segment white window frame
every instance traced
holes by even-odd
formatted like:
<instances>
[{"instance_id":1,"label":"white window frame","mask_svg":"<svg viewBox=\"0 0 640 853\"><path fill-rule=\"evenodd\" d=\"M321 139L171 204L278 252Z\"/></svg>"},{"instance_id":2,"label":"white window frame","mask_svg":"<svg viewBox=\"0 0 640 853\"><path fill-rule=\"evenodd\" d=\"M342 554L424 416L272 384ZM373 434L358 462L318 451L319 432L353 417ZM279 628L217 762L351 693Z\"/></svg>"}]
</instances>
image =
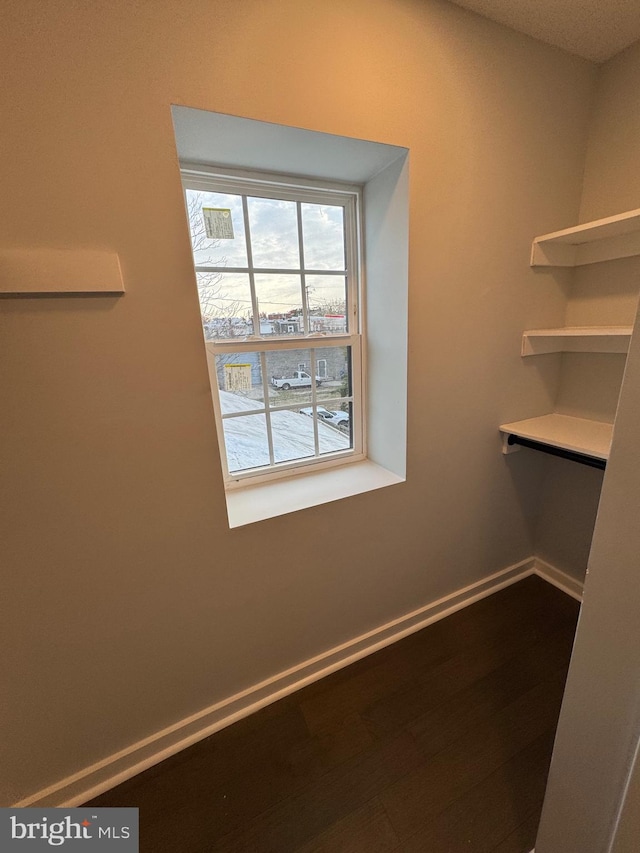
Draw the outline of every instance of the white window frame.
<instances>
[{"instance_id":1,"label":"white window frame","mask_svg":"<svg viewBox=\"0 0 640 853\"><path fill-rule=\"evenodd\" d=\"M349 347L351 354L351 395L347 398L351 405L351 448L286 462L275 462L269 414L276 411L297 411L298 406L268 404L254 414L265 414L270 460L269 466L230 472L228 467L223 422L235 415L222 414L217 384L210 384L219 442L225 489L230 490L360 461L366 459L365 396L365 364L366 342L364 329L362 247L363 237L362 214L362 191L360 186L346 183L318 181L307 178L186 164L182 164L181 173L186 202L186 191L221 192L252 197L277 198L304 203L338 205L344 208L347 333L314 333L309 327L305 333L266 337L260 334L259 314L254 303L254 333L241 339L207 340L206 345L215 356L227 353L256 352L260 354L265 400L269 400L266 353L301 348L310 351L310 375L317 375L316 362L322 349L343 346ZM305 275L330 275L334 271L306 268L268 270L254 266L248 251L248 266L243 268L194 264L194 272L246 272L252 281L254 275L266 272L300 274L302 283L301 294L304 324L308 327L308 309L305 298ZM311 386L311 405L329 407L344 402L344 397L318 399L315 382ZM313 417L314 442L317 455L319 451L318 419ZM245 231L249 234L248 220L245 212ZM299 240L302 258L302 234L299 230Z\"/></svg>"}]
</instances>

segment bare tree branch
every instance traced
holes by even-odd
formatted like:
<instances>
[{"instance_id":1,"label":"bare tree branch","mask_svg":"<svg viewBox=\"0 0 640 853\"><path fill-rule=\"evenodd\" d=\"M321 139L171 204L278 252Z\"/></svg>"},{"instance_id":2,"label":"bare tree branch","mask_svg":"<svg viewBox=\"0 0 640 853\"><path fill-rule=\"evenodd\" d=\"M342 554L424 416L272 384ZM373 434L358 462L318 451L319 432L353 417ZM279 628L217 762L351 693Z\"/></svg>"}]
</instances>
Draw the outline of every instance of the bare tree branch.
<instances>
[{"instance_id":1,"label":"bare tree branch","mask_svg":"<svg viewBox=\"0 0 640 853\"><path fill-rule=\"evenodd\" d=\"M242 336L247 334L247 326L252 327L252 313L251 308L228 296L221 286L223 275L219 272L198 272L197 277L198 292L205 335L206 339ZM187 211L194 255L198 251L197 265L225 266L228 259L222 254L220 241L207 237L202 211L203 203L203 193L189 192L187 196Z\"/></svg>"}]
</instances>

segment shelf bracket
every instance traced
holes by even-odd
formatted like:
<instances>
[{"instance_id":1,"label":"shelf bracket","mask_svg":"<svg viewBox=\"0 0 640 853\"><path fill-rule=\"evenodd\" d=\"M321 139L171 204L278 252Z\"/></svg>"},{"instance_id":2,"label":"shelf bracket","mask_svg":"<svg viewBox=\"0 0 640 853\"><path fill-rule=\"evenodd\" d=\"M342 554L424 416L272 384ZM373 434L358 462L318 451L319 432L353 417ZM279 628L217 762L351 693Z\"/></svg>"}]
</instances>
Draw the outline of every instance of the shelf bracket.
<instances>
[{"instance_id":1,"label":"shelf bracket","mask_svg":"<svg viewBox=\"0 0 640 853\"><path fill-rule=\"evenodd\" d=\"M502 454L507 455L518 451L522 448L509 440L514 436L511 434L502 432Z\"/></svg>"}]
</instances>

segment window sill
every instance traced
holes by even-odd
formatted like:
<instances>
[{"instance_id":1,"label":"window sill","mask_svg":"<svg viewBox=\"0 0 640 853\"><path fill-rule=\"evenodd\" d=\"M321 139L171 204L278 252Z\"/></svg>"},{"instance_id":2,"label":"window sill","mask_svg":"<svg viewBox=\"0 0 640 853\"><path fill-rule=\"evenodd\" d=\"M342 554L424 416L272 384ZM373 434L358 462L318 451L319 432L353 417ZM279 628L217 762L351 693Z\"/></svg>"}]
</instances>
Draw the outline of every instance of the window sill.
<instances>
[{"instance_id":1,"label":"window sill","mask_svg":"<svg viewBox=\"0 0 640 853\"><path fill-rule=\"evenodd\" d=\"M368 460L296 476L292 478L249 486L226 493L227 508L230 528L234 528L308 508L388 486L404 482L404 478Z\"/></svg>"}]
</instances>

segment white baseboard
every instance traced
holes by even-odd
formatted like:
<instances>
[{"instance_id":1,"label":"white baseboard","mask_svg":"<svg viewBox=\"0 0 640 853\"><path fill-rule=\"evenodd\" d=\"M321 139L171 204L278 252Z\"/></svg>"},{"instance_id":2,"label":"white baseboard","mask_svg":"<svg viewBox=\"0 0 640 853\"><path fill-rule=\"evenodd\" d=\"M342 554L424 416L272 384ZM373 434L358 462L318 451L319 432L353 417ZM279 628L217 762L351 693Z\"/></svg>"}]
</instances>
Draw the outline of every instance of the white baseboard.
<instances>
[{"instance_id":1,"label":"white baseboard","mask_svg":"<svg viewBox=\"0 0 640 853\"><path fill-rule=\"evenodd\" d=\"M535 556L533 559L533 573L537 575L558 588L578 601L582 601L583 587L583 583L557 568Z\"/></svg>"},{"instance_id":2,"label":"white baseboard","mask_svg":"<svg viewBox=\"0 0 640 853\"><path fill-rule=\"evenodd\" d=\"M104 759L17 803L14 807L76 807L212 734L291 693L338 670L532 574L537 574L574 597L580 597L577 593L578 582L548 564L531 557L394 620L230 697L174 724Z\"/></svg>"}]
</instances>

